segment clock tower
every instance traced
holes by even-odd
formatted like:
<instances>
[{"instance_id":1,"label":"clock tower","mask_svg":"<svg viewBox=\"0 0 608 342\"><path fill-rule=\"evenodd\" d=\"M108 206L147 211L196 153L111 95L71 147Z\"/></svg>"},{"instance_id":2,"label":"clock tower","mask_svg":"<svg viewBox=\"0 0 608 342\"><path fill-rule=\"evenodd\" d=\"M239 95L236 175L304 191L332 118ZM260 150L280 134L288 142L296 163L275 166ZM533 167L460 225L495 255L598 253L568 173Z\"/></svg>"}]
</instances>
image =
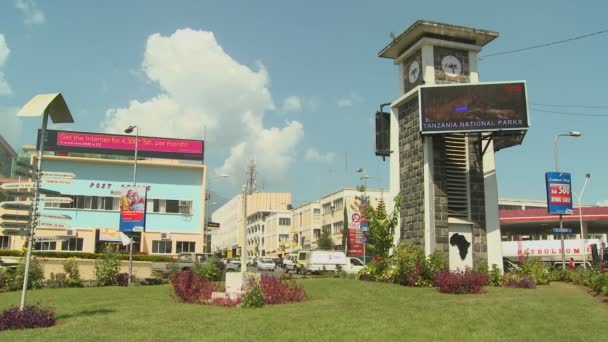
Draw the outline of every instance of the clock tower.
<instances>
[{"instance_id":1,"label":"clock tower","mask_svg":"<svg viewBox=\"0 0 608 342\"><path fill-rule=\"evenodd\" d=\"M459 83L475 83L479 82L478 67L478 54L482 47L498 37L498 32L421 20L414 23L379 52L380 57L392 59L399 68L400 96L391 102L390 119L390 188L393 196L400 192L405 196L400 211L400 227L396 240L423 246L427 255L436 252L442 253L449 262L450 269L462 269L475 266L482 261L502 267L502 256L495 163L494 159L495 147L501 148L510 146L508 142L499 142L500 138L488 132L468 132L422 135L419 108L419 86Z\"/></svg>"}]
</instances>

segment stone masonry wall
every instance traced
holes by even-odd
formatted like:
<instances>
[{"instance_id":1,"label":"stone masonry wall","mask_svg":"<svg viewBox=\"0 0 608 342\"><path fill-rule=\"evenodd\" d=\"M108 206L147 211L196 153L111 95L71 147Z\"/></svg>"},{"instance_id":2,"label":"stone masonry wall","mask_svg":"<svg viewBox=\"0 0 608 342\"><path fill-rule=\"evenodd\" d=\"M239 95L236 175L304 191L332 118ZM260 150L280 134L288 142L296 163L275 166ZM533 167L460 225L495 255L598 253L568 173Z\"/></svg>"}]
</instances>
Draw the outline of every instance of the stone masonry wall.
<instances>
[{"instance_id":1,"label":"stone masonry wall","mask_svg":"<svg viewBox=\"0 0 608 342\"><path fill-rule=\"evenodd\" d=\"M471 219L474 223L473 230L473 260L474 268L480 260L487 261L487 243L486 228L484 178L482 154L483 146L487 141L481 141L480 135L469 135L469 162L470 171L469 175L470 189Z\"/></svg>"},{"instance_id":2,"label":"stone masonry wall","mask_svg":"<svg viewBox=\"0 0 608 342\"><path fill-rule=\"evenodd\" d=\"M399 151L400 189L404 196L400 212L401 219L400 224L401 240L407 243L413 243L424 247L424 184L423 161L423 146L419 131L418 106L418 99L416 98L399 108Z\"/></svg>"}]
</instances>

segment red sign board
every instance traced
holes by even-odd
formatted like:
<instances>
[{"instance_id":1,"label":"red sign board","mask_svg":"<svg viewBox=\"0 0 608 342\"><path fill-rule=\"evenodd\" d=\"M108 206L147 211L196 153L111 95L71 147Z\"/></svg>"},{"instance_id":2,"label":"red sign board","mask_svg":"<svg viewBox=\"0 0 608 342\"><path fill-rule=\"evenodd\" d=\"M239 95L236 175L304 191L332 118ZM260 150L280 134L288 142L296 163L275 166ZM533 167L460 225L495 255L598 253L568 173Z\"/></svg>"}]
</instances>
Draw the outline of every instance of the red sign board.
<instances>
[{"instance_id":1,"label":"red sign board","mask_svg":"<svg viewBox=\"0 0 608 342\"><path fill-rule=\"evenodd\" d=\"M348 228L348 256L363 256L364 252L364 245L363 241L364 237L362 232L358 229Z\"/></svg>"}]
</instances>

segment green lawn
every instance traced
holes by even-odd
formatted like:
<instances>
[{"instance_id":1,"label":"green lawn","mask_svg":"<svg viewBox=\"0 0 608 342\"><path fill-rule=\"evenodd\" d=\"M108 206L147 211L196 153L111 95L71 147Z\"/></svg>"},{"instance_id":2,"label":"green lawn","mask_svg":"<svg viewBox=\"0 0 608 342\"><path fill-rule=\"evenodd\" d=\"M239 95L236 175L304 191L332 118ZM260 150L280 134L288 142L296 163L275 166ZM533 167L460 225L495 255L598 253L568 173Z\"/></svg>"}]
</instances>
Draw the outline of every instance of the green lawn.
<instances>
[{"instance_id":1,"label":"green lawn","mask_svg":"<svg viewBox=\"0 0 608 342\"><path fill-rule=\"evenodd\" d=\"M533 290L492 288L484 295L445 295L433 289L408 288L394 285L329 278L301 280L313 300L304 303L270 306L258 309L222 308L178 303L172 300L170 286L158 286L36 290L28 292L28 303L49 300L57 309L58 325L51 328L0 332L0 341L207 341L460 341L608 341L608 305L587 294L585 289L562 283L556 283ZM20 292L0 293L0 309L19 302Z\"/></svg>"}]
</instances>

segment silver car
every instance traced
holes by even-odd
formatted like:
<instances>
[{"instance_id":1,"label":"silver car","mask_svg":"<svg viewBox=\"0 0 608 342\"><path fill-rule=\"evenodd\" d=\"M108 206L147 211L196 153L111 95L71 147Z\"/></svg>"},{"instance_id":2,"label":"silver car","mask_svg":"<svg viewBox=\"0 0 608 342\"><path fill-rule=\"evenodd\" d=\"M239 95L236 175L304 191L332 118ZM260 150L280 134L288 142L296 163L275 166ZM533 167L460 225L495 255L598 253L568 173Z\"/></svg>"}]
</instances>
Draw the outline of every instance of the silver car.
<instances>
[{"instance_id":1,"label":"silver car","mask_svg":"<svg viewBox=\"0 0 608 342\"><path fill-rule=\"evenodd\" d=\"M257 269L260 271L265 270L269 270L274 271L276 267L276 265L274 261L270 258L262 258L257 261Z\"/></svg>"}]
</instances>

